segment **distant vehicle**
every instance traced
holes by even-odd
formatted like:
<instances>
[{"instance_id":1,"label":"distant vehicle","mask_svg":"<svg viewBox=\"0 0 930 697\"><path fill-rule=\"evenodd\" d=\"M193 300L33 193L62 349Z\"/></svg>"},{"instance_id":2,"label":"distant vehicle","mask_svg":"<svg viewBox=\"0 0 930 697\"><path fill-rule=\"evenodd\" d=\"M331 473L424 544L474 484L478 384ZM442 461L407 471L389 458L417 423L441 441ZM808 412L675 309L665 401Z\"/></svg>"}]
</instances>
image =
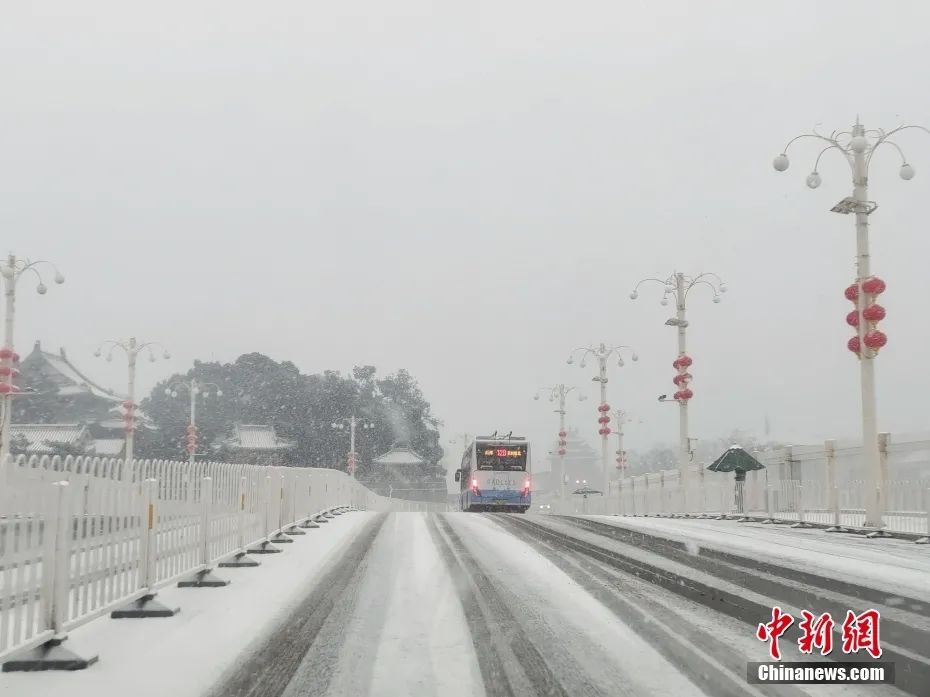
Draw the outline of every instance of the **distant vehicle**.
<instances>
[{"instance_id":1,"label":"distant vehicle","mask_svg":"<svg viewBox=\"0 0 930 697\"><path fill-rule=\"evenodd\" d=\"M509 436L500 437L496 435L478 437L467 446L463 454L460 469L455 472L455 481L460 483L460 510L465 511L495 511L524 513L531 507L531 467L530 446L525 438Z\"/></svg>"}]
</instances>

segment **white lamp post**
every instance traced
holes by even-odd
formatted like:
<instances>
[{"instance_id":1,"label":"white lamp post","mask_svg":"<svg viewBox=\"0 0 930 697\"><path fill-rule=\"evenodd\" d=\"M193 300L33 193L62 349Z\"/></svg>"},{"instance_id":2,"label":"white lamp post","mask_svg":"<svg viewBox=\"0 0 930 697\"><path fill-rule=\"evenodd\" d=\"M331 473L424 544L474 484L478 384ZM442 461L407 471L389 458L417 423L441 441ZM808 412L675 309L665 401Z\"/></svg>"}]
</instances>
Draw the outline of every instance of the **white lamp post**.
<instances>
[{"instance_id":1,"label":"white lamp post","mask_svg":"<svg viewBox=\"0 0 930 697\"><path fill-rule=\"evenodd\" d=\"M904 125L887 132L881 129L868 131L858 120L850 131L834 132L828 137L815 132L798 136L789 141L781 154L774 158L773 165L777 171L785 171L789 165L787 149L800 138L815 138L827 144L817 156L813 170L806 178L807 185L815 190L822 182L818 169L820 158L828 151L836 150L844 157L851 169L853 192L831 209L834 213L847 214L854 213L857 245L857 278L846 290L845 297L855 304L855 310L849 313L846 322L857 330L846 346L859 358L862 408L863 452L870 490L875 493L866 497L866 526L883 527L883 498L884 474L881 470L878 439L874 360L887 341L887 336L876 327L885 316L885 309L875 301L885 289L885 282L871 274L870 264L868 216L877 209L877 204L868 200L868 182L869 166L876 150L883 145L891 146L901 157L899 176L906 181L913 178L915 170L907 161L901 148L891 137L905 130L918 129L930 134L927 128L917 125Z\"/></svg>"},{"instance_id":2,"label":"white lamp post","mask_svg":"<svg viewBox=\"0 0 930 697\"><path fill-rule=\"evenodd\" d=\"M569 393L578 389L573 386L567 386L561 383L554 386L542 389L549 392L549 402L558 401L559 405L555 412L559 414L559 446L557 452L559 459L559 495L560 505L564 504L565 498L565 480L566 474L565 470L566 440L567 435L565 422L566 408L566 398ZM578 394L578 402L586 400L587 395ZM534 395L534 400L539 400L540 396L538 392Z\"/></svg>"},{"instance_id":3,"label":"white lamp post","mask_svg":"<svg viewBox=\"0 0 930 697\"><path fill-rule=\"evenodd\" d=\"M607 399L606 385L608 381L607 376L607 364L613 354L617 356L617 363L619 367L624 367L624 362L621 354L623 350L630 350L633 362L638 360L637 354L628 346L623 345L615 346L608 346L602 342L597 346L576 348L571 353L567 361L571 365L574 361L574 355L580 352L582 356L580 363L581 368L586 367L586 359L589 354L598 361L599 370L598 375L591 380L600 383L600 402L598 409L600 414L598 421L600 427L598 432L602 439L602 450L603 488L604 496L608 495L610 478L608 456L608 444L607 440L612 430L608 425L610 418L607 413L610 409Z\"/></svg>"},{"instance_id":4,"label":"white lamp post","mask_svg":"<svg viewBox=\"0 0 930 697\"><path fill-rule=\"evenodd\" d=\"M122 405L126 411L124 415L124 428L126 435L126 446L125 461L128 467L133 459L134 432L136 428L135 421L135 411L138 405L134 402L135 390L136 360L139 353L147 349L150 362L154 362L156 358L152 348L156 346L162 348L164 360L170 359L170 353L160 342L139 342L133 337L126 342L110 340L102 342L93 355L101 357L103 348L108 348L106 360L112 361L114 349L120 349L126 354L128 361L128 398Z\"/></svg>"},{"instance_id":5,"label":"white lamp post","mask_svg":"<svg viewBox=\"0 0 930 697\"><path fill-rule=\"evenodd\" d=\"M679 465L683 512L688 513L688 502L687 498L689 479L691 454L688 418L688 404L693 395L690 384L693 377L689 371L693 361L687 353L686 338L686 331L689 324L686 317L686 310L688 295L693 288L700 286L709 287L713 294L712 299L714 303L719 303L722 295L728 288L715 273L703 273L693 277L676 272L664 280L656 278L649 278L639 281L630 295L631 300L637 300L639 287L647 283L657 283L663 286L664 292L660 302L662 306L668 306L670 296L676 303L676 317L666 320L665 325L677 327L678 333L678 355L672 366L678 371L672 380L678 389L673 396L679 405Z\"/></svg>"},{"instance_id":6,"label":"white lamp post","mask_svg":"<svg viewBox=\"0 0 930 697\"><path fill-rule=\"evenodd\" d=\"M373 423L366 421L359 424L354 414L351 418L331 423L332 428L340 431L345 429L347 422L350 430L350 451L348 455L348 460L347 467L351 476L355 479L355 475L357 464L357 454L355 448L355 436L357 424L364 430L374 429L375 427Z\"/></svg>"},{"instance_id":7,"label":"white lamp post","mask_svg":"<svg viewBox=\"0 0 930 697\"><path fill-rule=\"evenodd\" d=\"M0 421L0 467L10 451L10 440L12 417L12 398L20 389L13 384L13 380L18 374L17 366L20 356L14 351L14 328L16 287L23 274L33 273L37 280L36 291L41 295L46 294L48 289L39 271L40 267L44 265L51 266L55 273L53 279L56 284L63 284L65 279L54 264L43 260L31 261L27 259L21 261L11 253L4 263L0 264L0 278L2 278L5 300L4 342L0 352L0 408L2 412Z\"/></svg>"},{"instance_id":8,"label":"white lamp post","mask_svg":"<svg viewBox=\"0 0 930 697\"><path fill-rule=\"evenodd\" d=\"M201 395L205 400L211 396L207 388L213 388L216 397L222 397L223 391L213 382L200 382L194 377L188 382L183 382L165 389L165 395L175 398L179 396L178 389L188 389L190 401L190 420L187 429L187 440L186 447L189 457L189 464L194 465L197 443L196 412L196 398Z\"/></svg>"}]
</instances>

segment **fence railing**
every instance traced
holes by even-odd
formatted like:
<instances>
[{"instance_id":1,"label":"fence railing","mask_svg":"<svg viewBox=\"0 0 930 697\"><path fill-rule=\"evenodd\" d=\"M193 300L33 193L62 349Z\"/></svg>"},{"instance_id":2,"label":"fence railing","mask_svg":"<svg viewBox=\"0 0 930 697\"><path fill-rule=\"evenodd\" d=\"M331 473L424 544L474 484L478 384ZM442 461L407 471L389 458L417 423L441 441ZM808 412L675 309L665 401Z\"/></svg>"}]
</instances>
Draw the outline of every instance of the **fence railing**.
<instances>
[{"instance_id":1,"label":"fence railing","mask_svg":"<svg viewBox=\"0 0 930 697\"><path fill-rule=\"evenodd\" d=\"M707 473L704 477L696 476L684 492L678 471L666 471L624 481L622 488L614 482L609 495L574 499L561 506L556 503L553 512L642 516L680 515L729 516L752 516L774 521L825 525L838 528L864 528L867 496L884 497L884 530L926 537L930 536L930 481L886 481L880 490L873 490L867 482L855 481L831 487L821 482L781 481L769 484L763 480L735 482L732 475Z\"/></svg>"},{"instance_id":2,"label":"fence railing","mask_svg":"<svg viewBox=\"0 0 930 697\"><path fill-rule=\"evenodd\" d=\"M350 508L378 511L445 511L445 504L389 499L375 495L343 472L329 469L137 460L130 463L99 458L20 457L0 462L0 660L58 640L72 629L102 615L140 606L154 597L158 589L178 581L196 586L217 565L246 558L250 552L265 551L301 524L335 509Z\"/></svg>"}]
</instances>

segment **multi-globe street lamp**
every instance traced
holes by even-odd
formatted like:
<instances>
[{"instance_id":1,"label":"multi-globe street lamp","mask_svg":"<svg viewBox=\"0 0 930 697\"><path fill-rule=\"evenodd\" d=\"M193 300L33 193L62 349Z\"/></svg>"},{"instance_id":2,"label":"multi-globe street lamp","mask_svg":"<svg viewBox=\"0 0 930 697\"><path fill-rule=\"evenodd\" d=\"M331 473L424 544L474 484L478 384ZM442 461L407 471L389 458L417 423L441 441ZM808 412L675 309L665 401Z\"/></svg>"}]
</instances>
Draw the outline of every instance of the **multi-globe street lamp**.
<instances>
[{"instance_id":1,"label":"multi-globe street lamp","mask_svg":"<svg viewBox=\"0 0 930 697\"><path fill-rule=\"evenodd\" d=\"M586 365L586 359L590 354L597 360L599 369L598 374L591 380L600 383L600 403L598 407L599 416L598 421L600 426L598 433L602 439L602 457L603 495L607 496L609 489L610 475L608 457L608 440L611 430L608 425L611 419L608 415L610 407L607 401L607 364L611 357L616 355L618 367L624 367L624 362L621 354L625 350L629 351L634 362L638 360L637 354L628 346L623 345L609 346L604 343L595 346L575 348L567 360L568 364L573 364L575 354L580 353L582 357L579 365L583 369Z\"/></svg>"},{"instance_id":2,"label":"multi-globe street lamp","mask_svg":"<svg viewBox=\"0 0 930 697\"><path fill-rule=\"evenodd\" d=\"M37 278L36 292L41 295L47 294L48 289L39 270L44 265L50 266L54 271L53 281L57 284L64 284L65 278L53 263L42 260L31 261L27 259L19 260L11 253L0 266L0 270L5 298L4 339L0 354L0 405L0 465L9 453L12 417L12 398L21 391L12 381L18 374L19 355L14 351L14 328L16 289L19 281L24 274L31 273Z\"/></svg>"},{"instance_id":3,"label":"multi-globe street lamp","mask_svg":"<svg viewBox=\"0 0 930 697\"><path fill-rule=\"evenodd\" d=\"M687 496L691 454L688 418L688 405L693 396L693 392L690 386L693 377L689 369L693 362L692 358L687 354L686 334L689 324L686 314L688 296L691 290L699 286L711 288L713 303L719 303L727 288L719 276L713 273L704 273L691 277L679 272L675 272L664 280L657 278L648 278L640 280L629 295L632 300L637 300L640 286L649 283L657 283L663 286L663 294L660 302L661 306L668 306L670 297L675 301L676 316L667 320L665 325L677 327L678 339L678 354L672 365L677 372L672 381L678 388L673 397L679 403L679 466L683 508L686 513L688 509Z\"/></svg>"},{"instance_id":4,"label":"multi-globe street lamp","mask_svg":"<svg viewBox=\"0 0 930 697\"><path fill-rule=\"evenodd\" d=\"M135 402L135 384L137 356L143 351L147 350L150 362L156 362L156 357L152 347L159 347L162 351L162 357L167 360L172 356L161 342L139 342L132 336L128 341L122 341L108 340L101 343L93 354L97 357L101 357L104 348L108 349L106 358L107 362L112 361L114 350L119 348L126 354L128 362L128 393L127 398L122 404L125 411L124 415L125 447L125 462L128 468L133 460L134 433L136 429L136 410L138 406Z\"/></svg>"},{"instance_id":5,"label":"multi-globe street lamp","mask_svg":"<svg viewBox=\"0 0 930 697\"><path fill-rule=\"evenodd\" d=\"M364 419L360 424L355 415L352 417L331 423L331 427L336 430L343 431L348 424L350 435L350 452L348 453L347 466L350 475L355 479L357 464L357 454L355 449L356 429L358 426L364 430L373 430L376 425Z\"/></svg>"},{"instance_id":6,"label":"multi-globe street lamp","mask_svg":"<svg viewBox=\"0 0 930 697\"><path fill-rule=\"evenodd\" d=\"M559 414L559 446L557 452L559 459L559 498L561 504L565 502L565 492L566 474L565 470L566 440L567 434L565 422L566 410L566 399L568 395L578 388L560 383L554 386L542 388L544 392L548 390L550 403L558 400L558 408L554 412ZM587 395L578 394L578 402L586 400ZM534 396L534 400L540 400L540 395L538 391Z\"/></svg>"},{"instance_id":7,"label":"multi-globe street lamp","mask_svg":"<svg viewBox=\"0 0 930 697\"><path fill-rule=\"evenodd\" d=\"M213 394L217 397L222 397L223 392L215 383L198 381L195 377L190 380L173 385L165 389L165 395L176 399L179 395L179 390L188 390L190 402L190 417L187 429L186 446L190 465L194 464L197 445L196 408L198 395L206 400L210 397L209 387L214 389Z\"/></svg>"},{"instance_id":8,"label":"multi-globe street lamp","mask_svg":"<svg viewBox=\"0 0 930 697\"><path fill-rule=\"evenodd\" d=\"M845 197L830 210L840 214L854 213L857 245L857 272L855 282L845 289L845 297L855 305L855 309L847 315L846 322L857 331L846 346L859 359L861 391L863 453L870 493L866 498L866 527L883 527L884 474L881 468L878 437L874 360L887 342L887 336L878 329L878 324L886 315L885 309L877 303L877 298L886 288L885 282L871 273L869 239L869 215L877 209L877 204L868 198L868 174L873 155L882 146L887 145L897 151L901 159L899 176L906 181L913 178L915 170L908 162L901 147L891 138L905 130L917 129L930 134L930 129L917 125L903 125L886 132L881 129L867 130L858 120L849 131L834 131L829 137L815 132L794 137L773 161L774 168L781 173L789 168L787 150L796 141L803 138L814 138L826 144L815 160L813 170L806 178L807 185L814 190L822 183L818 168L821 157L827 152L836 150L844 157L851 169L853 190L851 197Z\"/></svg>"}]
</instances>

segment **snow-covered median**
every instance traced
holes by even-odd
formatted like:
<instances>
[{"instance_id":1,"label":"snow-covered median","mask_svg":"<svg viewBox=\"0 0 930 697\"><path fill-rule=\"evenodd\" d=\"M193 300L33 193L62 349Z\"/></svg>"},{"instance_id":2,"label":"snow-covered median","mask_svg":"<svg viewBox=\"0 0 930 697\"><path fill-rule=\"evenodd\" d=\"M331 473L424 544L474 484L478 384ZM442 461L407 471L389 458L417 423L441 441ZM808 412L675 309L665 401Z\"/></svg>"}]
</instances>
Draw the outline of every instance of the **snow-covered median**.
<instances>
[{"instance_id":1,"label":"snow-covered median","mask_svg":"<svg viewBox=\"0 0 930 697\"><path fill-rule=\"evenodd\" d=\"M922 600L930 600L930 585L927 581L930 570L930 558L925 547L908 541L884 538L870 539L857 535L826 532L820 529L802 529L753 523L737 523L733 521L601 516L590 516L595 520L694 544L696 549L702 547L733 552L741 555L876 588L891 593L903 593Z\"/></svg>"},{"instance_id":2,"label":"snow-covered median","mask_svg":"<svg viewBox=\"0 0 930 697\"><path fill-rule=\"evenodd\" d=\"M311 588L320 570L337 557L375 514L355 511L338 517L285 545L282 553L257 556L261 567L218 569L215 574L232 582L221 588L165 588L157 598L170 607L181 607L181 613L170 618L112 620L107 615L71 632L65 646L82 656L99 655L99 661L86 670L74 672L0 673L0 694L4 697L47 697L54 694L70 697L103 697L129 695L133 697L200 697L247 648L276 625Z\"/></svg>"}]
</instances>

